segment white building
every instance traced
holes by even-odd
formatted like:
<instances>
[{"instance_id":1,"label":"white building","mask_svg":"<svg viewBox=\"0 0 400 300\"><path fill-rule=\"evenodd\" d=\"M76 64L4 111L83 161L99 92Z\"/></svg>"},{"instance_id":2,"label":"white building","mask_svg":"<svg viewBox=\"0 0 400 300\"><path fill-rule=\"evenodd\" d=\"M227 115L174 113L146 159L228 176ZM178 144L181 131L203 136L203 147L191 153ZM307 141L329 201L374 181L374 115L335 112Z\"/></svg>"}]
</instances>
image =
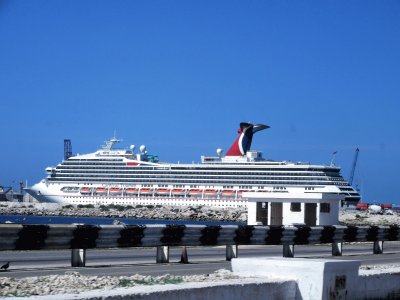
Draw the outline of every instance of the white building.
<instances>
[{"instance_id":1,"label":"white building","mask_svg":"<svg viewBox=\"0 0 400 300\"><path fill-rule=\"evenodd\" d=\"M244 193L243 197L248 198L248 225L306 225L310 226L327 225L337 225L339 216L339 206L344 197L336 186L326 186L324 187L277 188L271 192L252 192Z\"/></svg>"}]
</instances>

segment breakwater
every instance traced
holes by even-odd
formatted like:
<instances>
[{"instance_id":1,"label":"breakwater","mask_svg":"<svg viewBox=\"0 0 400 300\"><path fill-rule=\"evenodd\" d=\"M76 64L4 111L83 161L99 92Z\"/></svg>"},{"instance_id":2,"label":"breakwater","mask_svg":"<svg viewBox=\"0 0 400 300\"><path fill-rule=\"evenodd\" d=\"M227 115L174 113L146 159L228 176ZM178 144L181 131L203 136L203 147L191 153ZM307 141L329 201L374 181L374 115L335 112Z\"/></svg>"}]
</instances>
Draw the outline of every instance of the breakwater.
<instances>
[{"instance_id":1,"label":"breakwater","mask_svg":"<svg viewBox=\"0 0 400 300\"><path fill-rule=\"evenodd\" d=\"M229 222L247 222L247 212L245 208L233 208L225 209L206 207L194 207L184 206L180 207L166 206L120 206L116 205L104 206L82 205L77 206L48 203L28 203L2 202L0 205L0 215L4 216L8 215L19 216L42 216L65 217L103 218L113 219L118 219L155 220L184 221ZM77 220L76 223L81 222Z\"/></svg>"},{"instance_id":2,"label":"breakwater","mask_svg":"<svg viewBox=\"0 0 400 300\"><path fill-rule=\"evenodd\" d=\"M133 224L121 219L150 221L148 224L152 223L151 220L155 220L176 221L175 224L179 221L208 222L222 222L247 223L247 209L243 207L241 208L215 208L207 206L183 206L179 207L173 206L154 206L150 205L146 206L120 206L116 205L106 206L80 205L76 206L63 204L45 203L29 203L7 202L0 202L0 219L0 223L4 223L6 220L5 215L22 216L35 216L85 218L104 218L108 220L102 220L102 224L111 224L115 220L120 220L124 223ZM362 211L347 209L342 209L339 214L339 224L360 226L367 225L391 225L395 224L400 225L400 214L386 215L370 214L366 211ZM73 223L84 223L77 219ZM67 224L71 222L60 222L63 224ZM89 222L91 225L96 223Z\"/></svg>"}]
</instances>

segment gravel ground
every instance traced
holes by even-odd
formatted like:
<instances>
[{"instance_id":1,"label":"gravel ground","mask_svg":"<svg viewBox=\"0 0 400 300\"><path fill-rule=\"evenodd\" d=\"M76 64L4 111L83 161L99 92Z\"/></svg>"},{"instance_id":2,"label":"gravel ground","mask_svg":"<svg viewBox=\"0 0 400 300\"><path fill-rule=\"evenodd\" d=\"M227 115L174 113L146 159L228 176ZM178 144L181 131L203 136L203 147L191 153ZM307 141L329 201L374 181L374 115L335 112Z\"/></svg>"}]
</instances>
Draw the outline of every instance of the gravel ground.
<instances>
[{"instance_id":1,"label":"gravel ground","mask_svg":"<svg viewBox=\"0 0 400 300\"><path fill-rule=\"evenodd\" d=\"M38 295L73 294L93 290L109 290L123 287L127 288L142 285L169 284L179 284L187 282L201 282L214 281L240 278L227 270L220 270L208 275L177 276L167 275L154 277L135 274L131 276L84 276L77 272L70 271L63 275L55 275L35 277L30 277L18 279L12 278L0 278L0 297L12 297L10 296L24 297Z\"/></svg>"}]
</instances>

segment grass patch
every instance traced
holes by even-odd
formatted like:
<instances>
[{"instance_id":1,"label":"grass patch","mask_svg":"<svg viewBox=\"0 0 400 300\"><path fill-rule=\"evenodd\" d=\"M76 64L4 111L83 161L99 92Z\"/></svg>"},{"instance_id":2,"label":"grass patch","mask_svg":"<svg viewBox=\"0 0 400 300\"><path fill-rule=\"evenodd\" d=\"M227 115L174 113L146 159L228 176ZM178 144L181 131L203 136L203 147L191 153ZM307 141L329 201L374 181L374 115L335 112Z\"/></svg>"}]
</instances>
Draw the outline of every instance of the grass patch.
<instances>
[{"instance_id":1,"label":"grass patch","mask_svg":"<svg viewBox=\"0 0 400 300\"><path fill-rule=\"evenodd\" d=\"M119 282L119 286L124 287L129 287L133 285L133 281L129 279L120 279Z\"/></svg>"},{"instance_id":2,"label":"grass patch","mask_svg":"<svg viewBox=\"0 0 400 300\"><path fill-rule=\"evenodd\" d=\"M119 280L119 284L118 285L122 287L131 287L137 285L146 285L167 284L178 284L183 282L183 279L180 277L168 275L164 276L160 277L162 278L149 278L147 277L134 279L128 278L124 278Z\"/></svg>"}]
</instances>

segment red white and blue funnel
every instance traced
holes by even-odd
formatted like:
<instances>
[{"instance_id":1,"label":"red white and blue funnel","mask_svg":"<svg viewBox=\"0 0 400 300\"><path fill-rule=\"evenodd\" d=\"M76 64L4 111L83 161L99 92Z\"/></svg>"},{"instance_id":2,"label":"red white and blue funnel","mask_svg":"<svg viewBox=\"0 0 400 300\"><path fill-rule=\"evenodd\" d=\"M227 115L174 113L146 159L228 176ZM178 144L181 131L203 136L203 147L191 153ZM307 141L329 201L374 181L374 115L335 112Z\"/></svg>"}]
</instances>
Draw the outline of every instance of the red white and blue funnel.
<instances>
[{"instance_id":1,"label":"red white and blue funnel","mask_svg":"<svg viewBox=\"0 0 400 300\"><path fill-rule=\"evenodd\" d=\"M227 150L226 156L242 156L246 154L248 150L250 150L251 145L253 136L254 133L270 127L270 126L265 125L261 124L257 124L255 125L247 123L240 123L240 129L238 130L239 136L235 141L228 151Z\"/></svg>"}]
</instances>

